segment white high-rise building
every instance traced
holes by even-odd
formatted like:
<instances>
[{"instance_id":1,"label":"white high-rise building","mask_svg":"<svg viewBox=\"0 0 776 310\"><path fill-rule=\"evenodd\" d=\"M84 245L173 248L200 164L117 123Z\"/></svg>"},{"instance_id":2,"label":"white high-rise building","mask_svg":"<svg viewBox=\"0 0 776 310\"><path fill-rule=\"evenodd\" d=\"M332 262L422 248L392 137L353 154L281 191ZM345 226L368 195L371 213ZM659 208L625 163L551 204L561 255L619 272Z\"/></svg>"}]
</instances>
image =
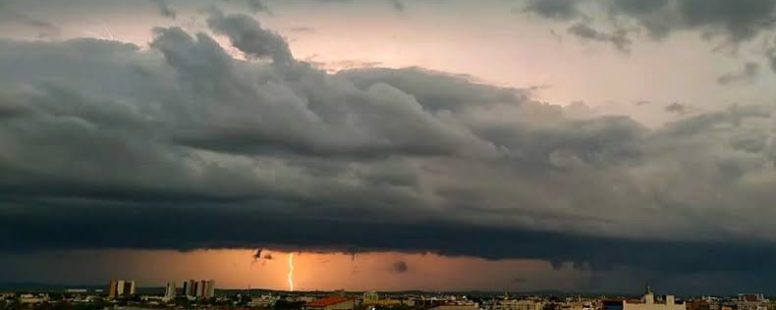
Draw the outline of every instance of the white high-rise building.
<instances>
[{"instance_id":1,"label":"white high-rise building","mask_svg":"<svg viewBox=\"0 0 776 310\"><path fill-rule=\"evenodd\" d=\"M176 283L174 282L168 282L166 286L166 288L164 298L166 301L174 300L176 296Z\"/></svg>"},{"instance_id":2,"label":"white high-rise building","mask_svg":"<svg viewBox=\"0 0 776 310\"><path fill-rule=\"evenodd\" d=\"M197 281L193 280L183 281L183 295L191 297L202 298L211 298L215 296L215 280L203 280Z\"/></svg>"},{"instance_id":3,"label":"white high-rise building","mask_svg":"<svg viewBox=\"0 0 776 310\"><path fill-rule=\"evenodd\" d=\"M196 296L200 298L210 298L214 297L215 285L215 281L213 280L202 280L198 283L197 288L197 294Z\"/></svg>"},{"instance_id":4,"label":"white high-rise building","mask_svg":"<svg viewBox=\"0 0 776 310\"><path fill-rule=\"evenodd\" d=\"M197 290L197 286L198 282L194 280L183 281L183 295L188 296L196 296Z\"/></svg>"}]
</instances>

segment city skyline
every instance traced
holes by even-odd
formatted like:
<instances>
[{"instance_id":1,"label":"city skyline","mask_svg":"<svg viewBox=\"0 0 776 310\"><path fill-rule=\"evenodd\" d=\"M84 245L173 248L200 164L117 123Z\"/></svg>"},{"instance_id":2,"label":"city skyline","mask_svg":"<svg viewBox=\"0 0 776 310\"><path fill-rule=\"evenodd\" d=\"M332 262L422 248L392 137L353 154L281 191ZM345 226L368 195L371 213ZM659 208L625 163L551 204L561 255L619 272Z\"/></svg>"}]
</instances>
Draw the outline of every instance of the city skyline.
<instances>
[{"instance_id":1,"label":"city skyline","mask_svg":"<svg viewBox=\"0 0 776 310\"><path fill-rule=\"evenodd\" d=\"M477 290L507 291L640 292L645 282L677 294L776 293L776 226L772 225L776 192L776 0L290 0L68 0L0 0L0 236L0 281L97 284L121 278L162 285L174 279L212 279L224 287L299 290Z\"/></svg>"}]
</instances>

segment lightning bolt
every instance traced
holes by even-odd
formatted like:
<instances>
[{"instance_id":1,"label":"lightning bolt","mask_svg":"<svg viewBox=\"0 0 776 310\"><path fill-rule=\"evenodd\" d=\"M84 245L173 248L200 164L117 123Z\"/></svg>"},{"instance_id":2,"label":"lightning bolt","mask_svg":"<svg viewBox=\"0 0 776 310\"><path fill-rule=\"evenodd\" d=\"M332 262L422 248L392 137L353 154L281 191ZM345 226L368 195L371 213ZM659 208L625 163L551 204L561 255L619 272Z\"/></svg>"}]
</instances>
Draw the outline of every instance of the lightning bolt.
<instances>
[{"instance_id":1,"label":"lightning bolt","mask_svg":"<svg viewBox=\"0 0 776 310\"><path fill-rule=\"evenodd\" d=\"M290 253L288 257L288 267L289 269L287 278L288 278L289 291L294 291L293 275L294 269L294 253Z\"/></svg>"}]
</instances>

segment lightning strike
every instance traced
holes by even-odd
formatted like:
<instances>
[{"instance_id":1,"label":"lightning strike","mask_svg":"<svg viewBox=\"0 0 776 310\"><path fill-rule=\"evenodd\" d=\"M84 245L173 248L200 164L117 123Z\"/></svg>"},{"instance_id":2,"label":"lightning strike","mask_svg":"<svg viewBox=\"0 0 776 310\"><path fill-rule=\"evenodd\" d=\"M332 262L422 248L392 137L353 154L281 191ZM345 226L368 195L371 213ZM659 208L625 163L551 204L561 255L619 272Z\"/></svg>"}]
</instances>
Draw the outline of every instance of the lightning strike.
<instances>
[{"instance_id":1,"label":"lightning strike","mask_svg":"<svg viewBox=\"0 0 776 310\"><path fill-rule=\"evenodd\" d=\"M294 291L293 275L294 269L294 253L290 253L288 257L288 269L289 267L288 275L288 279L289 291Z\"/></svg>"}]
</instances>

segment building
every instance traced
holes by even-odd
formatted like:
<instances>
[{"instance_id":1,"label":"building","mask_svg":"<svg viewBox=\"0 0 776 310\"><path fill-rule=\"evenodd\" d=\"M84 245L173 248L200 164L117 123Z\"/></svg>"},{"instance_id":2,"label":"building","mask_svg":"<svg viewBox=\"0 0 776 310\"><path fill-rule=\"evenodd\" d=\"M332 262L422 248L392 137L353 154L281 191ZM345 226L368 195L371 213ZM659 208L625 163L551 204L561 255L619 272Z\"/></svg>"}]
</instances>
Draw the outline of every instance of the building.
<instances>
[{"instance_id":1,"label":"building","mask_svg":"<svg viewBox=\"0 0 776 310\"><path fill-rule=\"evenodd\" d=\"M215 282L214 280L210 280L206 281L205 280L201 280L197 288L197 294L196 296L200 298L212 298L216 295L214 293L215 291Z\"/></svg>"},{"instance_id":2,"label":"building","mask_svg":"<svg viewBox=\"0 0 776 310\"><path fill-rule=\"evenodd\" d=\"M362 298L364 304L368 304L372 302L375 302L379 300L379 294L375 291L369 291L364 293Z\"/></svg>"},{"instance_id":3,"label":"building","mask_svg":"<svg viewBox=\"0 0 776 310\"><path fill-rule=\"evenodd\" d=\"M117 280L111 280L108 286L108 298L112 299L124 296L130 296L135 294L136 290L135 281Z\"/></svg>"},{"instance_id":4,"label":"building","mask_svg":"<svg viewBox=\"0 0 776 310\"><path fill-rule=\"evenodd\" d=\"M655 296L648 285L647 290L641 300L630 301L625 299L622 303L622 310L686 310L686 307L684 303L676 303L674 295L666 295L662 302L660 301L656 302Z\"/></svg>"},{"instance_id":5,"label":"building","mask_svg":"<svg viewBox=\"0 0 776 310\"><path fill-rule=\"evenodd\" d=\"M495 308L499 310L543 310L544 303L540 301L537 301L525 299L518 300L512 299L504 299L497 302Z\"/></svg>"},{"instance_id":6,"label":"building","mask_svg":"<svg viewBox=\"0 0 776 310\"><path fill-rule=\"evenodd\" d=\"M119 295L117 295L118 289L118 281L114 280L111 280L109 283L107 290L108 294L108 298L115 298Z\"/></svg>"},{"instance_id":7,"label":"building","mask_svg":"<svg viewBox=\"0 0 776 310\"><path fill-rule=\"evenodd\" d=\"M49 296L50 295L41 293L39 294L23 294L19 295L19 302L22 304L39 304L44 303L50 301Z\"/></svg>"},{"instance_id":8,"label":"building","mask_svg":"<svg viewBox=\"0 0 776 310\"><path fill-rule=\"evenodd\" d=\"M355 307L355 300L352 298L340 296L332 296L314 300L306 304L303 309L306 310L353 310Z\"/></svg>"},{"instance_id":9,"label":"building","mask_svg":"<svg viewBox=\"0 0 776 310\"><path fill-rule=\"evenodd\" d=\"M176 296L176 283L174 282L168 282L166 286L164 298L167 301L174 300Z\"/></svg>"},{"instance_id":10,"label":"building","mask_svg":"<svg viewBox=\"0 0 776 310\"><path fill-rule=\"evenodd\" d=\"M183 295L186 296L195 296L198 282L194 280L183 281Z\"/></svg>"},{"instance_id":11,"label":"building","mask_svg":"<svg viewBox=\"0 0 776 310\"><path fill-rule=\"evenodd\" d=\"M386 298L381 299L378 293L374 291L364 292L362 300L362 305L369 306L381 306L386 307L397 306L402 304L401 300Z\"/></svg>"},{"instance_id":12,"label":"building","mask_svg":"<svg viewBox=\"0 0 776 310\"><path fill-rule=\"evenodd\" d=\"M739 294L737 300L735 304L737 310L767 310L767 305L768 301L763 294Z\"/></svg>"},{"instance_id":13,"label":"building","mask_svg":"<svg viewBox=\"0 0 776 310\"><path fill-rule=\"evenodd\" d=\"M428 310L480 310L480 309L477 305L471 304L463 304L459 305L455 304L450 304L452 305L442 305L431 308Z\"/></svg>"},{"instance_id":14,"label":"building","mask_svg":"<svg viewBox=\"0 0 776 310\"><path fill-rule=\"evenodd\" d=\"M738 301L745 302L761 302L766 301L766 300L763 294L759 293L757 294L738 294Z\"/></svg>"},{"instance_id":15,"label":"building","mask_svg":"<svg viewBox=\"0 0 776 310\"><path fill-rule=\"evenodd\" d=\"M202 280L198 281L194 280L191 280L183 282L183 295L188 297L205 298L213 298L215 295L215 280Z\"/></svg>"},{"instance_id":16,"label":"building","mask_svg":"<svg viewBox=\"0 0 776 310\"><path fill-rule=\"evenodd\" d=\"M204 286L205 281L197 281L199 282L195 283L195 290L194 288L195 293L194 296L198 298L200 298L204 296L205 287Z\"/></svg>"}]
</instances>

